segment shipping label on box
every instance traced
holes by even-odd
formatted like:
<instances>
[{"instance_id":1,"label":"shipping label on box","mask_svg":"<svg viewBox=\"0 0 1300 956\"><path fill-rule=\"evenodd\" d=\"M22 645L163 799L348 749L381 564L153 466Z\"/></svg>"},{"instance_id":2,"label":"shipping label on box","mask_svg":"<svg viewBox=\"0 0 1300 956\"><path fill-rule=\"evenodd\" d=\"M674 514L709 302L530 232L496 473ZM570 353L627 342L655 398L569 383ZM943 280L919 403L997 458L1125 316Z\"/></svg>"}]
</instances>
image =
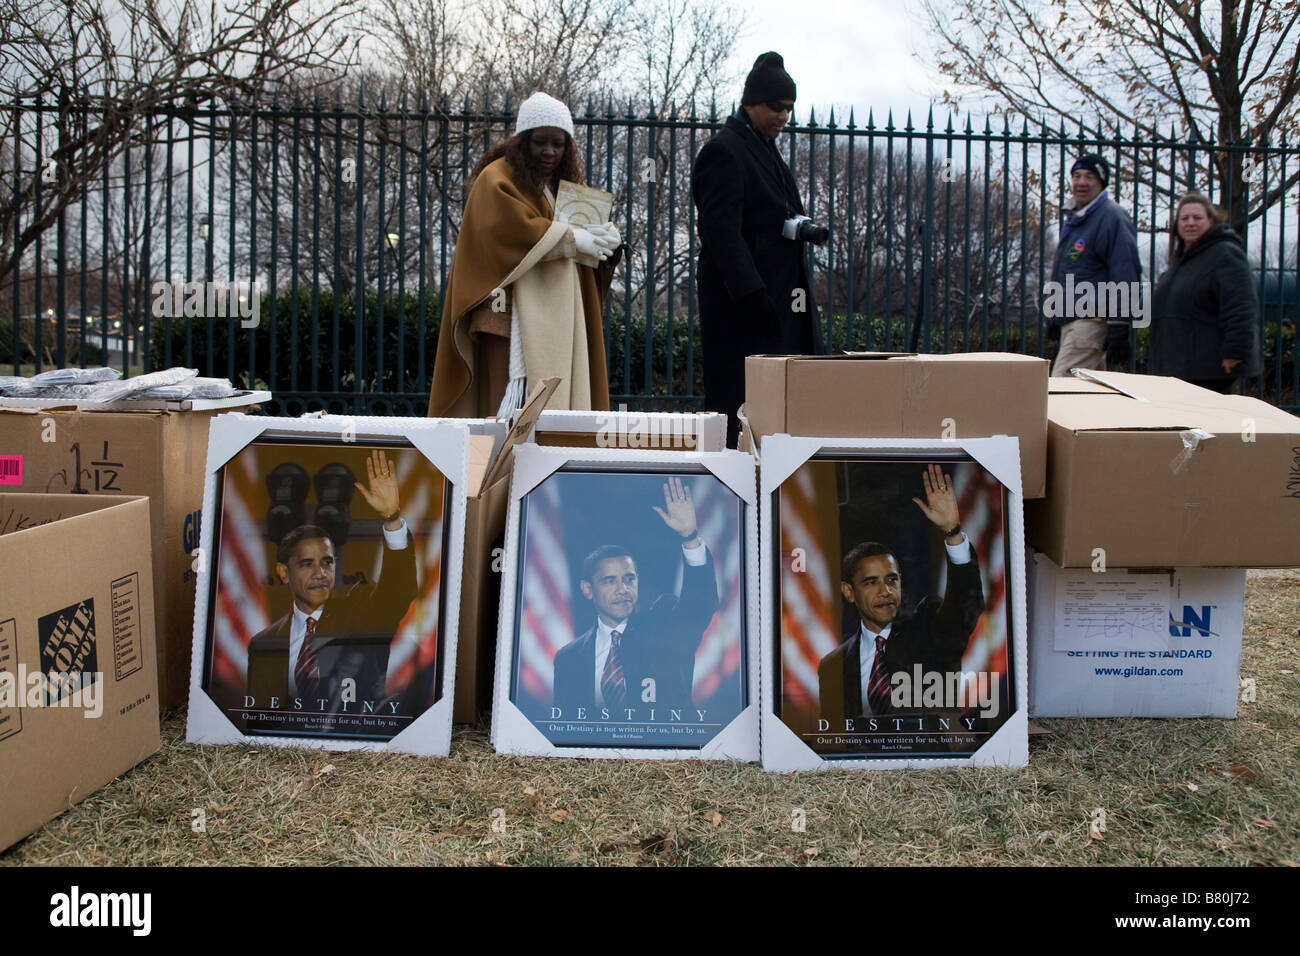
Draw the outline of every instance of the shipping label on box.
<instances>
[{"instance_id":1,"label":"shipping label on box","mask_svg":"<svg viewBox=\"0 0 1300 956\"><path fill-rule=\"evenodd\" d=\"M1217 568L1119 569L1097 572L1085 569L1061 569L1048 556L1030 551L1028 563L1030 574L1030 714L1043 717L1234 717L1237 711L1246 570Z\"/></svg>"},{"instance_id":2,"label":"shipping label on box","mask_svg":"<svg viewBox=\"0 0 1300 956\"><path fill-rule=\"evenodd\" d=\"M0 580L5 581L6 595L0 622L0 850L13 843L159 749L159 726L148 501L140 497L0 494Z\"/></svg>"}]
</instances>

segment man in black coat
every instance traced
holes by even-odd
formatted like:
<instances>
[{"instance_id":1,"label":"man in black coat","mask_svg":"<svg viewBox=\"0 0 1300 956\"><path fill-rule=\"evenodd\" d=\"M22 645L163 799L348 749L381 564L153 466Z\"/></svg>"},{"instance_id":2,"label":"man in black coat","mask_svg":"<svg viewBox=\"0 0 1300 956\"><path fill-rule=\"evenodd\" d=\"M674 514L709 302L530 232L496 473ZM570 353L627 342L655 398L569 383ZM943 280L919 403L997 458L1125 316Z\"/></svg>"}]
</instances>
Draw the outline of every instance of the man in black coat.
<instances>
[{"instance_id":1,"label":"man in black coat","mask_svg":"<svg viewBox=\"0 0 1300 956\"><path fill-rule=\"evenodd\" d=\"M891 677L900 671L912 679L914 667L919 664L923 672L959 672L967 643L985 607L979 568L974 550L962 530L950 476L943 475L938 465L931 465L923 477L927 500L913 499L929 521L944 533L948 567L945 596L937 607L925 599L910 618L897 617L902 598L901 577L895 556L886 546L867 541L851 550L843 561L841 592L857 611L861 622L853 635L825 656L819 663L820 716L831 721L831 728L842 729L844 719L901 712L914 708L894 706Z\"/></svg>"},{"instance_id":2,"label":"man in black coat","mask_svg":"<svg viewBox=\"0 0 1300 956\"><path fill-rule=\"evenodd\" d=\"M634 557L625 549L611 545L602 546L586 558L580 585L583 595L592 601L597 619L589 629L555 653L554 704L567 719L579 719L578 708L593 709L587 719L626 720L628 708L636 719L648 720L654 708L657 720L667 717L670 709L688 708L692 703L695 653L719 603L713 560L699 537L693 503L680 478L674 477L664 486L665 509L655 508L670 529L682 538L682 583L680 595L664 595L647 611L637 611L638 579Z\"/></svg>"},{"instance_id":3,"label":"man in black coat","mask_svg":"<svg viewBox=\"0 0 1300 956\"><path fill-rule=\"evenodd\" d=\"M750 354L809 354L819 350L819 331L805 267L805 241L783 238L783 223L805 212L792 174L774 144L791 114L797 90L778 53L761 54L746 80L740 108L726 121L722 130L703 145L693 165L692 188L701 240L697 277L703 351L705 408L728 414L730 446L734 446L739 428L736 412L744 400L744 358Z\"/></svg>"},{"instance_id":4,"label":"man in black coat","mask_svg":"<svg viewBox=\"0 0 1300 956\"><path fill-rule=\"evenodd\" d=\"M1149 370L1152 374L1172 376L1226 394L1238 378L1258 377L1262 365L1257 331L1258 309L1254 277L1240 239L1231 229L1215 221L1216 211L1204 197L1194 194L1181 200L1176 211L1169 269L1159 278L1154 292Z\"/></svg>"}]
</instances>

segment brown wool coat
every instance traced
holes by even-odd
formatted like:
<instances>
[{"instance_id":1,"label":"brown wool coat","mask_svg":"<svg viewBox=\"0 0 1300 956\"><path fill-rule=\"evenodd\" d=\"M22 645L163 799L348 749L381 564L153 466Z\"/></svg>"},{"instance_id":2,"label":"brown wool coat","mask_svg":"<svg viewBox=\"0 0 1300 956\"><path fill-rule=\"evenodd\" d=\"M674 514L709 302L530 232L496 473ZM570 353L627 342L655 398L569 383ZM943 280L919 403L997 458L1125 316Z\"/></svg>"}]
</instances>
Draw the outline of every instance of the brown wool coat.
<instances>
[{"instance_id":1,"label":"brown wool coat","mask_svg":"<svg viewBox=\"0 0 1300 956\"><path fill-rule=\"evenodd\" d=\"M471 187L444 292L443 308L428 410L429 416L480 417L496 414L497 409L477 408L477 390L474 386L474 347L469 330L470 312L490 305L496 288L510 288L519 311L529 386L560 365L565 382L549 407L608 410L609 400L602 323L602 297L594 270L556 254L558 245L572 239L567 226L553 221L550 198L515 183L505 157L488 164ZM537 368L539 354L551 368ZM556 303L568 300L572 306L556 308Z\"/></svg>"}]
</instances>

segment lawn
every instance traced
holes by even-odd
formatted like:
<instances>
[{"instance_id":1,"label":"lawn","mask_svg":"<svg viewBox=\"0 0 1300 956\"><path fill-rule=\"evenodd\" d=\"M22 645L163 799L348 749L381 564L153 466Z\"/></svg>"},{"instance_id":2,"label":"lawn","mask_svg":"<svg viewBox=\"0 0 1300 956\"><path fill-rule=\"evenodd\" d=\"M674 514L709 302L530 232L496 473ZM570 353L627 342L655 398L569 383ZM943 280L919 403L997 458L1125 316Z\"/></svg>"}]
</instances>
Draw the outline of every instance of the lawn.
<instances>
[{"instance_id":1,"label":"lawn","mask_svg":"<svg viewBox=\"0 0 1300 956\"><path fill-rule=\"evenodd\" d=\"M253 747L199 747L185 744L183 714L164 721L162 751L0 856L6 865L598 864L1001 865L1294 865L1300 862L1300 640L1300 570L1249 573L1241 676L1255 678L1256 699L1240 704L1237 720L1044 719L1036 722L1027 769L768 774L754 764L506 758L493 753L485 727L457 728L448 759Z\"/></svg>"}]
</instances>

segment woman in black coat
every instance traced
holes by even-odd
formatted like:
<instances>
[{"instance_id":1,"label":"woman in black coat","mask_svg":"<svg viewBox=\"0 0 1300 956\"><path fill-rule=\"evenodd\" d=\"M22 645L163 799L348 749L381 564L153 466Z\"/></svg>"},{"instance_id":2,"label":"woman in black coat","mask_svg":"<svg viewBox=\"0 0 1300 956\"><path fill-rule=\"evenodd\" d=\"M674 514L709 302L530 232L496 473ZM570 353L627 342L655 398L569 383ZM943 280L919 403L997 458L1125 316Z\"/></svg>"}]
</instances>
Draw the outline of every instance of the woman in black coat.
<instances>
[{"instance_id":1,"label":"woman in black coat","mask_svg":"<svg viewBox=\"0 0 1300 956\"><path fill-rule=\"evenodd\" d=\"M1226 394L1237 378L1259 376L1261 363L1256 330L1258 307L1255 284L1240 238L1224 224L1224 215L1204 196L1193 191L1179 199L1170 228L1169 266L1157 282L1154 292L1149 370L1152 374L1172 376Z\"/></svg>"}]
</instances>

